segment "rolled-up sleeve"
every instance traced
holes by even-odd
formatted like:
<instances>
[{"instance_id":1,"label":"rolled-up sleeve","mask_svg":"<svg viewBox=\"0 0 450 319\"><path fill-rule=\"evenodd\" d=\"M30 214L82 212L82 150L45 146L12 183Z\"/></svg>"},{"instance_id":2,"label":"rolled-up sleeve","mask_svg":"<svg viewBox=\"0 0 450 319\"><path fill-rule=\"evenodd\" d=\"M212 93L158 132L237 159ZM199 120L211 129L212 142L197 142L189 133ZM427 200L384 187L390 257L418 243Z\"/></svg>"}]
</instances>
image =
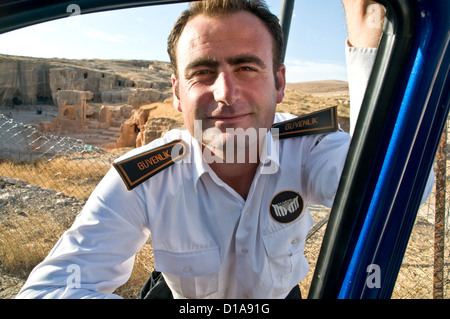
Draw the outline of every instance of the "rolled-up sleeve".
<instances>
[{"instance_id":1,"label":"rolled-up sleeve","mask_svg":"<svg viewBox=\"0 0 450 319\"><path fill-rule=\"evenodd\" d=\"M348 79L350 102L350 134L353 135L356 123L367 86L373 67L377 52L377 48L358 48L349 46L347 41L346 52L346 59Z\"/></svg>"},{"instance_id":2,"label":"rolled-up sleeve","mask_svg":"<svg viewBox=\"0 0 450 319\"><path fill-rule=\"evenodd\" d=\"M340 131L324 136L314 147L309 154L305 166L306 178L308 198L308 202L312 204L318 204L331 207L333 203L350 144L350 139L349 134Z\"/></svg>"}]
</instances>

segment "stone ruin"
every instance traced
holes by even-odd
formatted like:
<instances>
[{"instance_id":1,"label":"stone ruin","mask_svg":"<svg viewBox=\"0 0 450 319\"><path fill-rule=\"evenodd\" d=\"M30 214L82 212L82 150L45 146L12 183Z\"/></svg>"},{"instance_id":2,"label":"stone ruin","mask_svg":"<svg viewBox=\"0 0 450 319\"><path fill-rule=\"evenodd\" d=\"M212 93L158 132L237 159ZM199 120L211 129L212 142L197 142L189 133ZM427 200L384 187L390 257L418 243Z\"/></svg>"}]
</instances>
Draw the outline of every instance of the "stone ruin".
<instances>
[{"instance_id":1,"label":"stone ruin","mask_svg":"<svg viewBox=\"0 0 450 319\"><path fill-rule=\"evenodd\" d=\"M148 143L155 139L160 137L170 129L182 127L182 123L174 119L166 117L151 117L150 112L158 107L156 105L148 108L141 108L129 104L113 105L102 105L98 112L94 111L86 102L94 97L91 91L60 90L57 94L58 116L53 122L41 122L38 127L39 130L45 132L56 132L59 134L77 136L91 144L109 148L139 147ZM108 140L108 133L113 131L117 134ZM167 103L166 107L172 107L171 103ZM140 97L132 94L132 98ZM93 135L94 139L90 139Z\"/></svg>"},{"instance_id":2,"label":"stone ruin","mask_svg":"<svg viewBox=\"0 0 450 319\"><path fill-rule=\"evenodd\" d=\"M168 63L155 61L91 60L43 59L0 55L0 107L14 107L19 108L23 105L54 105L59 115L51 122L41 122L38 126L38 130L48 133L67 135L81 139L90 144L110 148L140 146L160 136L166 131L174 127L180 127L181 123L169 118L154 118L149 116L151 109L140 109L141 106L163 101L171 96L170 91L171 84L170 79L171 70Z\"/></svg>"},{"instance_id":3,"label":"stone ruin","mask_svg":"<svg viewBox=\"0 0 450 319\"><path fill-rule=\"evenodd\" d=\"M183 123L171 118L165 117L151 117L151 111L155 109L156 105L150 108L134 109L130 118L123 123L120 128L120 137L117 141L117 148L126 147L139 147L147 144L157 138L161 137L168 131L175 128L182 128Z\"/></svg>"},{"instance_id":4,"label":"stone ruin","mask_svg":"<svg viewBox=\"0 0 450 319\"><path fill-rule=\"evenodd\" d=\"M78 130L86 128L85 121L86 123L86 100L90 100L93 96L92 92L88 91L62 90L59 90L56 97L58 109L58 116L56 126L63 127L67 130Z\"/></svg>"}]
</instances>

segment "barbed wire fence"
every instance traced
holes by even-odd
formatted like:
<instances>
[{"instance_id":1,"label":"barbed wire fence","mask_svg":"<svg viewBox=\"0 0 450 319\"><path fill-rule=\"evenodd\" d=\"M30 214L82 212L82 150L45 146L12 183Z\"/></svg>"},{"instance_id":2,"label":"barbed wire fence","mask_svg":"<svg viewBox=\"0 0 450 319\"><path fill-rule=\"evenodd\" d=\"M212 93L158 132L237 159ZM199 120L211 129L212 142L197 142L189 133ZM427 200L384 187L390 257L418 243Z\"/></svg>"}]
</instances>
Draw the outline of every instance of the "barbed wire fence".
<instances>
[{"instance_id":1,"label":"barbed wire fence","mask_svg":"<svg viewBox=\"0 0 450 319\"><path fill-rule=\"evenodd\" d=\"M60 136L45 134L28 125L20 123L0 114L0 298L14 298L24 283L30 272L47 255L63 232L70 226L94 188L109 169L114 159L121 155L120 151L109 151L88 145L81 140ZM392 298L422 299L427 298L448 298L450 282L449 253L449 200L447 184L448 150L447 136L445 131L436 158L436 179L434 191L426 202L420 207L397 280ZM329 209L315 205L311 211L316 224L308 235L305 248L305 254L310 264L309 274L300 284L303 296L307 296L311 280L329 213ZM136 256L133 272L127 283L115 292L125 298L137 298L141 288L153 269L153 253L150 238Z\"/></svg>"}]
</instances>

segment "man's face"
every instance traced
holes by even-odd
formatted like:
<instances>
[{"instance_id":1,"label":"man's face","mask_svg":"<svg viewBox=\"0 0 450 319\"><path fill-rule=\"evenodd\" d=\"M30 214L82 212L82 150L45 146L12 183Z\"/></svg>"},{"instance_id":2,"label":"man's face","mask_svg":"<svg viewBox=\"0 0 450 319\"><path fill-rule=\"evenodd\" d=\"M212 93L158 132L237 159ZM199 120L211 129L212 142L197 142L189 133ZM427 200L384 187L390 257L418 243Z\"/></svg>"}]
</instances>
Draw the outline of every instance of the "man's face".
<instances>
[{"instance_id":1,"label":"man's face","mask_svg":"<svg viewBox=\"0 0 450 319\"><path fill-rule=\"evenodd\" d=\"M251 13L239 12L223 17L206 17L202 15L197 16L187 23L180 37L177 47L178 78L173 75L172 80L174 96L174 107L183 113L185 124L187 128L194 137L199 138L194 132L194 128L198 129L200 122L203 133L206 129L214 128L219 129L221 133L213 139L219 143L213 147L224 147L231 136L226 132L238 128L245 130L251 128L258 129L263 128L269 130L273 122L276 104L281 102L284 96L285 80L285 69L283 65L275 72L279 85L276 89L273 68L272 39L270 33L259 19ZM206 136L201 139L205 143Z\"/></svg>"}]
</instances>

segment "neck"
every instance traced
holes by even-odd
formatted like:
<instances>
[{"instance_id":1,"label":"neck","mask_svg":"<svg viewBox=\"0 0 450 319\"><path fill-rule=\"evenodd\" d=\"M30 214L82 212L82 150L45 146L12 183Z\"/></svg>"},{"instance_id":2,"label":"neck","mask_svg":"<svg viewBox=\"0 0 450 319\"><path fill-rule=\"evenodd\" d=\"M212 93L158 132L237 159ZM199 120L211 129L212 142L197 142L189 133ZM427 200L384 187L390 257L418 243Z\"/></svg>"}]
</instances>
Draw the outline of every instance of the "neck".
<instances>
[{"instance_id":1,"label":"neck","mask_svg":"<svg viewBox=\"0 0 450 319\"><path fill-rule=\"evenodd\" d=\"M246 199L250 190L251 185L255 176L258 167L258 163L237 163L233 164L225 163L211 163L210 166L212 170L216 173L219 178L237 192L242 198Z\"/></svg>"},{"instance_id":2,"label":"neck","mask_svg":"<svg viewBox=\"0 0 450 319\"><path fill-rule=\"evenodd\" d=\"M238 152L234 152L235 156L226 156L225 152L220 152L215 149L211 149L204 145L203 144L204 153L204 158L219 178L237 192L242 198L246 199L248 195L249 191L259 165L259 155L255 157L254 154L259 154L258 149L256 146L256 150L252 148L248 148L237 156Z\"/></svg>"}]
</instances>

